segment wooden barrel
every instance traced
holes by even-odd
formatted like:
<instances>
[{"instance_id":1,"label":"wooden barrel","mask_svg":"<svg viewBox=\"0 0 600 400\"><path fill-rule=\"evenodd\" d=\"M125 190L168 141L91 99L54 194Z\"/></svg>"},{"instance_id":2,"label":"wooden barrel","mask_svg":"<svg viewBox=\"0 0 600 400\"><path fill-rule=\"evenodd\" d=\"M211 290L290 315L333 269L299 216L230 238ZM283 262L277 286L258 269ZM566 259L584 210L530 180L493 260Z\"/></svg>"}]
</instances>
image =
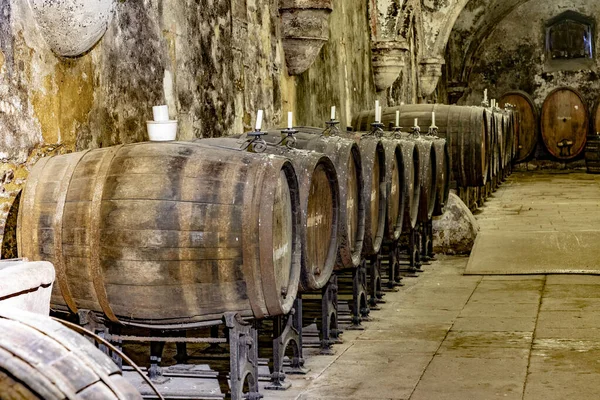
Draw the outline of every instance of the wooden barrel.
<instances>
[{"instance_id":1,"label":"wooden barrel","mask_svg":"<svg viewBox=\"0 0 600 400\"><path fill-rule=\"evenodd\" d=\"M404 229L410 229L416 227L419 209L420 200L419 171L420 162L419 155L415 141L407 139L405 134L393 134L387 133L388 137L398 141L402 152L403 166L403 187L405 200L404 203L404 214L403 221Z\"/></svg>"},{"instance_id":2,"label":"wooden barrel","mask_svg":"<svg viewBox=\"0 0 600 400\"><path fill-rule=\"evenodd\" d=\"M550 154L561 160L569 160L578 156L584 149L588 132L588 113L587 108L582 96L576 90L569 88L557 88L549 94L543 104L541 116L541 130L542 138L546 147Z\"/></svg>"},{"instance_id":3,"label":"wooden barrel","mask_svg":"<svg viewBox=\"0 0 600 400\"><path fill-rule=\"evenodd\" d=\"M495 119L492 110L488 108L484 108L484 120L486 128L486 149L488 169L487 170L487 177L486 182L492 179L494 172L494 155L495 129Z\"/></svg>"},{"instance_id":4,"label":"wooden barrel","mask_svg":"<svg viewBox=\"0 0 600 400\"><path fill-rule=\"evenodd\" d=\"M300 290L304 292L321 289L327 284L333 271L337 255L337 239L340 202L340 196L338 179L334 164L325 154L311 151L292 149L282 146L268 146L264 153L286 157L291 160L298 178L300 198L301 222L300 236L302 242ZM229 137L209 139L199 139L195 142L235 149L239 149L247 141L246 134L238 138Z\"/></svg>"},{"instance_id":5,"label":"wooden barrel","mask_svg":"<svg viewBox=\"0 0 600 400\"><path fill-rule=\"evenodd\" d=\"M450 187L450 165L448 145L446 140L438 137L424 136L422 137L426 140L432 140L436 156L436 180L437 184L436 191L436 200L433 212L433 216L440 216L443 214L443 210L449 197Z\"/></svg>"},{"instance_id":6,"label":"wooden barrel","mask_svg":"<svg viewBox=\"0 0 600 400\"><path fill-rule=\"evenodd\" d=\"M407 130L414 125L414 119L418 119L419 125L426 130L432 123L432 112L436 112L436 124L439 129L439 136L445 138L448 142L452 175L451 179L457 181L460 186L476 186L483 185L487 179L488 163L486 137L487 137L485 115L485 110L480 107L468 107L433 104L419 104L385 108L382 112L382 123L387 126L395 125L396 111L400 111L400 124ZM360 112L353 120L353 127L357 130L369 129L371 124L374 120L374 110Z\"/></svg>"},{"instance_id":7,"label":"wooden barrel","mask_svg":"<svg viewBox=\"0 0 600 400\"><path fill-rule=\"evenodd\" d=\"M432 141L421 138L415 139L416 147L419 153L419 174L420 200L418 222L427 222L432 218L437 198L437 161L435 148Z\"/></svg>"},{"instance_id":8,"label":"wooden barrel","mask_svg":"<svg viewBox=\"0 0 600 400\"><path fill-rule=\"evenodd\" d=\"M299 149L310 150L325 154L331 159L335 166L340 184L340 208L338 234L338 257L335 269L354 268L360 264L365 232L365 200L362 195L364 183L362 172L362 161L360 151L354 140L349 139L338 136L323 136L323 128L307 127L295 127L299 132L295 135L296 139L295 147ZM272 144L278 144L281 140L281 131L269 131L264 137L265 141Z\"/></svg>"},{"instance_id":9,"label":"wooden barrel","mask_svg":"<svg viewBox=\"0 0 600 400\"><path fill-rule=\"evenodd\" d=\"M385 219L387 206L386 195L386 166L385 151L381 139L364 133L357 132L353 134L345 133L341 133L340 136L355 140L359 147L362 159L362 170L364 181L363 195L367 209L365 217L365 238L363 248L363 255L366 256L374 255L378 253L383 241L385 226Z\"/></svg>"},{"instance_id":10,"label":"wooden barrel","mask_svg":"<svg viewBox=\"0 0 600 400\"><path fill-rule=\"evenodd\" d=\"M99 149L42 159L32 169L23 192L20 207L18 233L19 255L30 259L51 261L55 265L58 284L52 298L53 308L68 308L75 314L79 308L104 313L109 319L125 323L179 329L203 322L220 320L224 312L236 312L243 316L260 318L289 313L296 296L300 275L300 225L298 184L292 164L287 158L214 148L198 144L177 142L161 143L148 142Z\"/></svg>"},{"instance_id":11,"label":"wooden barrel","mask_svg":"<svg viewBox=\"0 0 600 400\"><path fill-rule=\"evenodd\" d=\"M585 157L587 172L593 174L600 174L600 135L596 135L592 136L588 136L585 149Z\"/></svg>"},{"instance_id":12,"label":"wooden barrel","mask_svg":"<svg viewBox=\"0 0 600 400\"><path fill-rule=\"evenodd\" d=\"M386 169L386 192L387 206L385 227L385 238L389 240L395 241L399 239L402 232L403 224L404 210L406 198L404 191L404 167L402 151L399 141L392 139L383 138L382 141L385 151Z\"/></svg>"},{"instance_id":13,"label":"wooden barrel","mask_svg":"<svg viewBox=\"0 0 600 400\"><path fill-rule=\"evenodd\" d=\"M520 91L513 91L507 93L502 96L499 102L500 106L504 107L508 104L514 105L517 112L515 135L516 149L515 162L521 162L527 159L534 151L537 143L538 133L538 114L537 109L532 99L527 93Z\"/></svg>"},{"instance_id":14,"label":"wooden barrel","mask_svg":"<svg viewBox=\"0 0 600 400\"><path fill-rule=\"evenodd\" d=\"M51 400L68 399L143 399L140 394L123 376L117 365L106 355L85 338L48 317L4 306L0 311L0 329L2 336L0 343L0 398L5 399Z\"/></svg>"}]
</instances>

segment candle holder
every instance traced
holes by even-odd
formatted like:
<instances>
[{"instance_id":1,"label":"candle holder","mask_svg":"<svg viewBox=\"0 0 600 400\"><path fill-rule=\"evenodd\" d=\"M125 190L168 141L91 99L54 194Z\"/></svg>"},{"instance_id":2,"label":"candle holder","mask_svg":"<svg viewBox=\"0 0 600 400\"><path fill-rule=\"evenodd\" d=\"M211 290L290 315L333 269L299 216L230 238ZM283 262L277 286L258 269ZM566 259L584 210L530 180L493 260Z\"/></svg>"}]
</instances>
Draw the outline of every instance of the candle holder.
<instances>
[{"instance_id":1,"label":"candle holder","mask_svg":"<svg viewBox=\"0 0 600 400\"><path fill-rule=\"evenodd\" d=\"M489 108L490 106L490 104L488 100L484 100L481 102L481 106L485 108Z\"/></svg>"},{"instance_id":2,"label":"candle holder","mask_svg":"<svg viewBox=\"0 0 600 400\"><path fill-rule=\"evenodd\" d=\"M241 150L246 150L250 152L263 153L267 149L267 145L266 141L262 138L266 133L261 131L259 128L254 131L247 133L247 140L242 146Z\"/></svg>"},{"instance_id":3,"label":"candle holder","mask_svg":"<svg viewBox=\"0 0 600 400\"><path fill-rule=\"evenodd\" d=\"M277 146L282 145L288 148L289 149L294 149L296 144L297 140L295 136L298 132L298 130L292 128L288 128L281 131L281 135L282 139L278 144L277 142Z\"/></svg>"},{"instance_id":4,"label":"candle holder","mask_svg":"<svg viewBox=\"0 0 600 400\"><path fill-rule=\"evenodd\" d=\"M412 129L412 136L417 137L417 138L420 137L421 131L419 126L414 126Z\"/></svg>"},{"instance_id":5,"label":"candle holder","mask_svg":"<svg viewBox=\"0 0 600 400\"><path fill-rule=\"evenodd\" d=\"M322 136L330 136L334 135L339 134L340 131L338 126L341 122L334 119L330 119L332 120L325 122L327 126L323 132L322 131Z\"/></svg>"},{"instance_id":6,"label":"candle holder","mask_svg":"<svg viewBox=\"0 0 600 400\"><path fill-rule=\"evenodd\" d=\"M392 127L391 128L392 133L393 132L395 140L396 139L402 139L402 127L398 126L394 126Z\"/></svg>"},{"instance_id":7,"label":"candle holder","mask_svg":"<svg viewBox=\"0 0 600 400\"><path fill-rule=\"evenodd\" d=\"M433 125L429 127L428 135L431 136L438 136L439 130L439 128L437 126Z\"/></svg>"},{"instance_id":8,"label":"candle holder","mask_svg":"<svg viewBox=\"0 0 600 400\"><path fill-rule=\"evenodd\" d=\"M371 124L372 128L371 132L368 134L380 137L382 137L384 134L384 130L382 129L386 126L383 123L379 122L375 122Z\"/></svg>"}]
</instances>

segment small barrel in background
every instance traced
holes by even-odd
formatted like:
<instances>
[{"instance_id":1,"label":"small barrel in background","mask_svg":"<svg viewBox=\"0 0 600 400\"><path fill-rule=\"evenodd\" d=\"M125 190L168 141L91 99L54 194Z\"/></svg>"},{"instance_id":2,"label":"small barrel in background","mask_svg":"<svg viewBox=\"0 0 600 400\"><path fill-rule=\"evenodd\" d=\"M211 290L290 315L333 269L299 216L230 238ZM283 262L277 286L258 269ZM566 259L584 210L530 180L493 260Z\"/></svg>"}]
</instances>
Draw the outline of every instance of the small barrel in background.
<instances>
[{"instance_id":1,"label":"small barrel in background","mask_svg":"<svg viewBox=\"0 0 600 400\"><path fill-rule=\"evenodd\" d=\"M419 171L420 199L418 222L427 222L432 218L437 200L437 162L435 149L432 141L421 138L415 139L416 147L419 153Z\"/></svg>"},{"instance_id":2,"label":"small barrel in background","mask_svg":"<svg viewBox=\"0 0 600 400\"><path fill-rule=\"evenodd\" d=\"M571 88L562 87L556 89L550 93L544 102L541 115L541 130L542 138L547 149L551 155L561 160L571 160L578 156L584 149L588 132L588 113L587 108L582 96L578 92Z\"/></svg>"},{"instance_id":3,"label":"small barrel in background","mask_svg":"<svg viewBox=\"0 0 600 400\"><path fill-rule=\"evenodd\" d=\"M403 225L406 230L416 227L419 209L420 197L420 186L419 182L420 170L419 171L420 164L419 153L416 147L415 141L407 139L404 134L399 133L388 135L399 142L403 157L404 169L403 167L404 177L404 191L405 199Z\"/></svg>"},{"instance_id":4,"label":"small barrel in background","mask_svg":"<svg viewBox=\"0 0 600 400\"><path fill-rule=\"evenodd\" d=\"M450 165L448 145L446 140L438 137L426 136L422 136L426 140L432 140L436 156L436 201L433 213L433 216L440 216L443 214L443 210L449 197L450 187Z\"/></svg>"},{"instance_id":5,"label":"small barrel in background","mask_svg":"<svg viewBox=\"0 0 600 400\"><path fill-rule=\"evenodd\" d=\"M386 156L386 172L387 202L385 238L394 241L399 239L402 232L403 224L404 211L406 199L404 184L404 165L402 151L399 141L392 139L382 138L382 143L384 147Z\"/></svg>"},{"instance_id":6,"label":"small barrel in background","mask_svg":"<svg viewBox=\"0 0 600 400\"><path fill-rule=\"evenodd\" d=\"M329 280L333 271L337 255L338 226L340 197L338 180L335 167L329 157L319 152L292 149L282 146L269 145L264 153L285 157L291 160L297 175L300 195L301 226L300 235L302 243L300 291L318 290L324 287ZM196 143L220 146L236 149L243 147L247 139L244 134L241 138L226 137L210 139L197 139Z\"/></svg>"},{"instance_id":7,"label":"small barrel in background","mask_svg":"<svg viewBox=\"0 0 600 400\"><path fill-rule=\"evenodd\" d=\"M587 172L593 174L600 174L600 98L596 103L592 117L592 132L588 135L585 148L585 157Z\"/></svg>"},{"instance_id":8,"label":"small barrel in background","mask_svg":"<svg viewBox=\"0 0 600 400\"><path fill-rule=\"evenodd\" d=\"M22 194L18 222L19 254L32 260L49 261L55 265L57 277L52 303L53 308L68 309L75 314L81 308L103 313L111 320L131 324L158 326L165 329L180 329L200 323L220 320L224 312L236 312L243 316L261 318L289 313L299 286L301 241L299 186L294 169L288 158L220 149L193 143L156 143L148 142L99 149L42 159L32 169Z\"/></svg>"},{"instance_id":9,"label":"small barrel in background","mask_svg":"<svg viewBox=\"0 0 600 400\"><path fill-rule=\"evenodd\" d=\"M438 128L438 135L448 141L452 174L451 179L457 181L460 186L479 186L485 184L488 174L488 152L485 109L478 107L451 106L436 104L419 104L385 108L382 112L382 123L386 126L395 125L396 111L400 111L400 125L407 129L414 124L414 119L418 119L419 125L425 128L430 127L432 120L432 112L436 112L436 124ZM359 112L353 120L353 127L357 130L369 129L371 123L374 122L375 114L374 110Z\"/></svg>"}]
</instances>

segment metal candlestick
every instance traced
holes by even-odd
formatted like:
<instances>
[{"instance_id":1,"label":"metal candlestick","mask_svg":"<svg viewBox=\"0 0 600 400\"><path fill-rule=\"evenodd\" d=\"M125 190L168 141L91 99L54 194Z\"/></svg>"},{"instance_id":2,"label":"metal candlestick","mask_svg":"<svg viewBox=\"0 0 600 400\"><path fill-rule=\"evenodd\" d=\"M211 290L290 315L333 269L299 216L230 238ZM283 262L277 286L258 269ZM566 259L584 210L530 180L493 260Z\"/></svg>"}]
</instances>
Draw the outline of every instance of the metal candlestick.
<instances>
[{"instance_id":1,"label":"metal candlestick","mask_svg":"<svg viewBox=\"0 0 600 400\"><path fill-rule=\"evenodd\" d=\"M340 133L339 128L338 126L341 122L334 119L331 120L325 122L327 126L325 130L323 131L322 136L330 136Z\"/></svg>"},{"instance_id":2,"label":"metal candlestick","mask_svg":"<svg viewBox=\"0 0 600 400\"><path fill-rule=\"evenodd\" d=\"M429 127L428 135L431 136L438 136L439 130L437 126L433 125Z\"/></svg>"},{"instance_id":3,"label":"metal candlestick","mask_svg":"<svg viewBox=\"0 0 600 400\"><path fill-rule=\"evenodd\" d=\"M248 132L247 135L248 140L244 144L240 150L247 150L251 152L259 153L263 153L267 149L267 145L266 141L262 137L267 133L260 131L262 130L258 129L252 132Z\"/></svg>"},{"instance_id":4,"label":"metal candlestick","mask_svg":"<svg viewBox=\"0 0 600 400\"><path fill-rule=\"evenodd\" d=\"M372 131L368 134L380 137L381 137L385 134L384 133L383 129L385 125L383 123L379 122L375 122L371 124L372 128Z\"/></svg>"},{"instance_id":5,"label":"metal candlestick","mask_svg":"<svg viewBox=\"0 0 600 400\"><path fill-rule=\"evenodd\" d=\"M412 129L412 135L416 137L420 137L420 133L421 131L419 126L414 126Z\"/></svg>"},{"instance_id":6,"label":"metal candlestick","mask_svg":"<svg viewBox=\"0 0 600 400\"><path fill-rule=\"evenodd\" d=\"M394 134L394 137L397 139L401 139L402 137L402 127L398 126L393 126L392 125L391 130Z\"/></svg>"},{"instance_id":7,"label":"metal candlestick","mask_svg":"<svg viewBox=\"0 0 600 400\"><path fill-rule=\"evenodd\" d=\"M296 143L296 139L297 140L295 136L298 132L299 131L292 128L288 128L281 131L282 140L276 145L285 145L288 149L292 149L295 148Z\"/></svg>"}]
</instances>

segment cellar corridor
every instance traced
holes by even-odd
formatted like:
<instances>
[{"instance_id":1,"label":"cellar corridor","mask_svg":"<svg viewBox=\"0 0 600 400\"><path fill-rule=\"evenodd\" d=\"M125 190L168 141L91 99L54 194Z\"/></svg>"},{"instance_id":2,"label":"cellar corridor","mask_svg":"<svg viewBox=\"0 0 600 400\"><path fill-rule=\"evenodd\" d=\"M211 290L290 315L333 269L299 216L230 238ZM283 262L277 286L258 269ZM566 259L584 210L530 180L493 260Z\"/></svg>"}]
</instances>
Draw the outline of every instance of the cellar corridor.
<instances>
[{"instance_id":1,"label":"cellar corridor","mask_svg":"<svg viewBox=\"0 0 600 400\"><path fill-rule=\"evenodd\" d=\"M437 261L428 266L418 279L404 279L406 286L396 293L388 293L381 310L371 314L372 320L366 323L364 331L346 331L343 335L344 343L336 346L336 356L321 356L311 353L307 358L308 376L291 376L292 388L286 392L265 392L267 399L461 399L597 399L600 393L600 381L595 379L600 371L600 333L598 329L600 297L600 276L582 275L463 275L469 258L440 256ZM514 173L477 214L482 234L495 231L513 232L534 231L593 232L598 226L598 197L600 189L598 177L575 172ZM498 254L512 252L512 248L498 248ZM572 254L573 262L579 258Z\"/></svg>"}]
</instances>

